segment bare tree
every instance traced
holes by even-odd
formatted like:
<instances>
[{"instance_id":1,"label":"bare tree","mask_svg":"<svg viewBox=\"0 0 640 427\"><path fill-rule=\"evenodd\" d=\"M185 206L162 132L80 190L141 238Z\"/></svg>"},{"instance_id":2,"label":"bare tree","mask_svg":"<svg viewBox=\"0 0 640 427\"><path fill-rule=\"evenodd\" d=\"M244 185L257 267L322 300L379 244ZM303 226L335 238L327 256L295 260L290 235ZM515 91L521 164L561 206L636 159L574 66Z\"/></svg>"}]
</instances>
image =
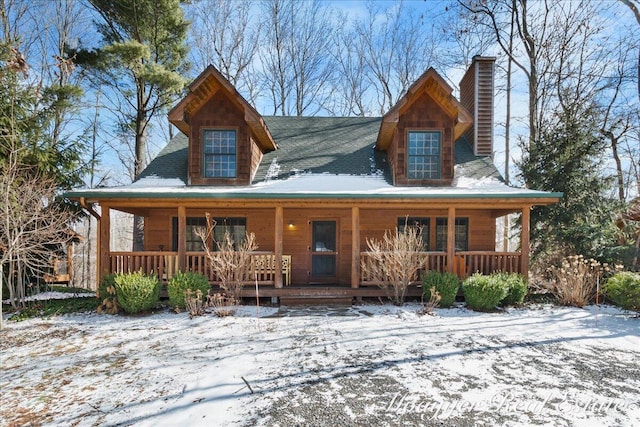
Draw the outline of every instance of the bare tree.
<instances>
[{"instance_id":1,"label":"bare tree","mask_svg":"<svg viewBox=\"0 0 640 427\"><path fill-rule=\"evenodd\" d=\"M258 94L258 81L253 65L258 51L260 31L255 19L252 15L252 2L248 0L204 0L185 6L186 16L191 22L192 29L190 38L191 52L190 57L196 74L200 72L210 64L215 66L250 102L255 102Z\"/></svg>"},{"instance_id":2,"label":"bare tree","mask_svg":"<svg viewBox=\"0 0 640 427\"><path fill-rule=\"evenodd\" d=\"M332 71L331 38L327 36L327 31L332 28L330 16L331 12L324 4L317 0L298 2L291 0L268 0L263 3L263 18L261 25L265 30L261 60L263 64L263 80L269 92L274 114L287 115L313 115L322 109L326 103L329 95L327 88Z\"/></svg>"},{"instance_id":3,"label":"bare tree","mask_svg":"<svg viewBox=\"0 0 640 427\"><path fill-rule=\"evenodd\" d=\"M426 69L428 65L436 65L437 49L442 46L440 42L441 34L433 25L427 25L424 20L424 15L405 7L403 2L394 3L389 9L382 10L380 4L371 1L367 5L367 16L356 21L354 25L357 37L357 47L359 56L365 59L369 71L368 77L377 98L377 111L383 115L404 95L409 87Z\"/></svg>"},{"instance_id":4,"label":"bare tree","mask_svg":"<svg viewBox=\"0 0 640 427\"><path fill-rule=\"evenodd\" d=\"M372 83L367 78L368 69L365 58L359 52L355 31L347 26L346 18L342 17L337 29L332 34L332 43L342 48L333 50L336 76L331 80L331 86L332 96L325 108L334 115L341 116L358 116L363 117L372 113L371 109L368 103L368 93Z\"/></svg>"},{"instance_id":5,"label":"bare tree","mask_svg":"<svg viewBox=\"0 0 640 427\"><path fill-rule=\"evenodd\" d=\"M32 279L36 280L43 277L50 267L50 258L57 249L66 246L70 239L69 225L73 218L73 213L56 201L56 182L51 178L45 177L32 167L22 166L19 162L20 157L19 148L11 136L3 139L3 143L11 144L9 156L2 164L2 170L0 174L0 247L0 264L6 268L5 278L9 291L9 298L14 309L23 306L27 288Z\"/></svg>"}]
</instances>

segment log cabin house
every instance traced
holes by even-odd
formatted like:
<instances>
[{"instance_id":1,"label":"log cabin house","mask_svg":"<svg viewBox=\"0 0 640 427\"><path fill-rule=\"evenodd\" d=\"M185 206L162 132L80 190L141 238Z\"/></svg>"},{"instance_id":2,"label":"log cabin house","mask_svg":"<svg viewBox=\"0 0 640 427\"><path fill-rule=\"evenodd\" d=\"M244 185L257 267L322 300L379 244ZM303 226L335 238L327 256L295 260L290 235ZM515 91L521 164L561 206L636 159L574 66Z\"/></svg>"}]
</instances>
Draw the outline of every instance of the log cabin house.
<instances>
[{"instance_id":1,"label":"log cabin house","mask_svg":"<svg viewBox=\"0 0 640 427\"><path fill-rule=\"evenodd\" d=\"M382 237L385 231L408 223L423 226L424 268L452 272L462 277L477 271L484 273L499 271L527 273L529 257L529 219L532 206L556 203L562 194L508 187L493 163L494 58L476 57L460 83L460 101L453 96L452 89L432 67L415 82L397 104L382 117L262 117L212 65L206 68L189 87L188 95L169 112L169 121L183 133L172 139L132 185L73 191L66 196L78 200L99 220L98 262L100 274L142 269L167 280L176 270L196 270L208 275L213 285L217 280L206 264L201 240L195 235L196 228L204 225L205 212L216 220L215 238L226 230L239 239L247 232L254 233L260 250L255 255L260 265L260 295L273 297L364 296L384 295L381 290L361 274L361 260L367 256L366 239ZM113 209L144 217L144 252L114 252L110 250L110 213ZM522 214L521 250L517 252L496 252L496 219L513 212ZM246 295L255 295L254 286L245 287ZM91 207L100 204L100 215Z\"/></svg>"}]
</instances>

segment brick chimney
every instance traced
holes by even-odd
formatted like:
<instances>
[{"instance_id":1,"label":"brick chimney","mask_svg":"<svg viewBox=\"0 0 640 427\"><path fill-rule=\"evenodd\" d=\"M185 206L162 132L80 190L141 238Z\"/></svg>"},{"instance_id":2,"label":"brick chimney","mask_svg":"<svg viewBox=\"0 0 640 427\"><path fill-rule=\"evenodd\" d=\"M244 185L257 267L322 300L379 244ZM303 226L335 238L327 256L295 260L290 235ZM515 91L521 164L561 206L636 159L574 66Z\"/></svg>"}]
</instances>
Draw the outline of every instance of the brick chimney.
<instances>
[{"instance_id":1,"label":"brick chimney","mask_svg":"<svg viewBox=\"0 0 640 427\"><path fill-rule=\"evenodd\" d=\"M493 156L494 98L494 69L495 57L474 56L471 65L460 82L460 103L472 114L474 122L472 127L464 134L473 145L474 153L478 156Z\"/></svg>"}]
</instances>

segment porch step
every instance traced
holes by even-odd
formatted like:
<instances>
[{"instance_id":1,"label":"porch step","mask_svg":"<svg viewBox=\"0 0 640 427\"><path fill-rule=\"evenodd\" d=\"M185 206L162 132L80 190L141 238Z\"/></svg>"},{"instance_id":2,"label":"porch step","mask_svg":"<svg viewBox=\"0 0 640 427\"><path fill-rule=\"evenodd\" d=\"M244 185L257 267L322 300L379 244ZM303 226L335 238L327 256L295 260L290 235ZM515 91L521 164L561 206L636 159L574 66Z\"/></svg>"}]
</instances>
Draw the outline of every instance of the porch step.
<instances>
[{"instance_id":1,"label":"porch step","mask_svg":"<svg viewBox=\"0 0 640 427\"><path fill-rule=\"evenodd\" d=\"M352 305L352 297L321 295L315 296L305 296L301 297L297 296L284 296L280 297L280 305L287 306L312 305L335 305L348 306Z\"/></svg>"}]
</instances>

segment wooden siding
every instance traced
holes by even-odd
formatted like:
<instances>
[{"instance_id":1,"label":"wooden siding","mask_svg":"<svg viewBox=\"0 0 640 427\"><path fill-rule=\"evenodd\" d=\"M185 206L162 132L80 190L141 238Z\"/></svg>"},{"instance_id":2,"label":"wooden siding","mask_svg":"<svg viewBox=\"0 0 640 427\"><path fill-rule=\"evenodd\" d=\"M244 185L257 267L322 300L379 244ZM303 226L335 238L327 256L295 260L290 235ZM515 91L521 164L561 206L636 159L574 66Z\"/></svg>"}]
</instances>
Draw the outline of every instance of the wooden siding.
<instances>
[{"instance_id":1,"label":"wooden siding","mask_svg":"<svg viewBox=\"0 0 640 427\"><path fill-rule=\"evenodd\" d=\"M252 141L249 128L244 118L244 111L222 91L218 91L199 109L190 117L189 150L189 172L190 184L195 185L248 185L253 174L251 169L253 157L252 152ZM236 130L237 147L236 156L236 178L231 179L209 178L203 178L202 161L202 134L205 129L215 129Z\"/></svg>"},{"instance_id":2,"label":"wooden siding","mask_svg":"<svg viewBox=\"0 0 640 427\"><path fill-rule=\"evenodd\" d=\"M453 129L455 125L455 119L437 103L428 92L423 92L410 106L407 110L401 113L391 146L388 151L388 159L392 168L394 180L394 185L424 186L437 185L449 185L453 178L454 166ZM407 132L413 130L432 130L441 132L441 180L425 180L409 179L407 175L407 164L408 160L407 145Z\"/></svg>"},{"instance_id":3,"label":"wooden siding","mask_svg":"<svg viewBox=\"0 0 640 427\"><path fill-rule=\"evenodd\" d=\"M494 98L494 58L474 57L472 65L467 71L460 83L460 100L462 105L472 113L474 121L474 125L469 128L463 135L471 141L474 147L474 151L476 155L480 155L493 156L493 132Z\"/></svg>"},{"instance_id":4,"label":"wooden siding","mask_svg":"<svg viewBox=\"0 0 640 427\"><path fill-rule=\"evenodd\" d=\"M322 281L311 277L312 220L334 220L337 225L337 276L328 280L332 283L351 285L353 240L352 231L353 225L351 208L315 208L283 208L283 235L282 254L291 255L291 282L295 284L305 284ZM395 229L399 219L408 216L430 218L430 248L435 248L436 229L436 218L447 218L447 209L401 209L359 208L360 246L359 252L367 250L366 240L370 238L381 239L386 229ZM211 207L211 209L186 209L186 217L205 217L205 212L209 212L213 217L246 218L247 231L255 233L259 251L275 252L275 228L276 210L272 208L236 209ZM495 220L490 210L456 209L456 217L468 218L469 251L495 251ZM153 209L145 220L145 251L159 251L161 246L166 251L172 251L173 220L178 214L177 209Z\"/></svg>"}]
</instances>

